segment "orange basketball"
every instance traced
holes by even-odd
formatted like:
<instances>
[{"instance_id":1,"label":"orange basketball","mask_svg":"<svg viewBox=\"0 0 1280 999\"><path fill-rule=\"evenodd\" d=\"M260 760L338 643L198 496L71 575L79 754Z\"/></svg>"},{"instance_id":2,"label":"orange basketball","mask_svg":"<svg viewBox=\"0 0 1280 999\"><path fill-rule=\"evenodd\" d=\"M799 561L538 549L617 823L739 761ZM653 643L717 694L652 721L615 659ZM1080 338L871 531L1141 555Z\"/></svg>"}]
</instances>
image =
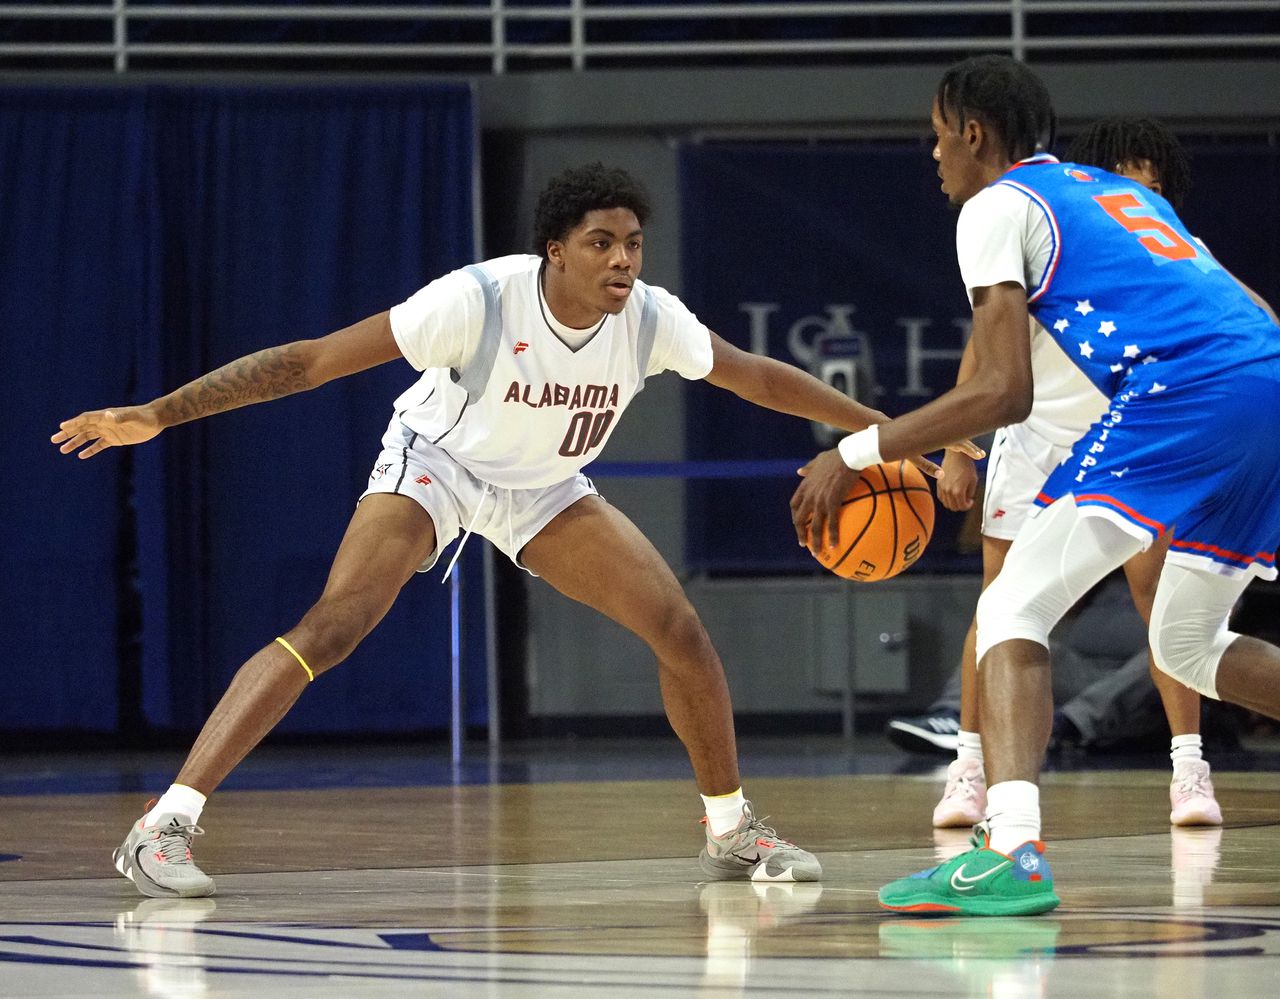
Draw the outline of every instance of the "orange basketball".
<instances>
[{"instance_id":1,"label":"orange basketball","mask_svg":"<svg viewBox=\"0 0 1280 999\"><path fill-rule=\"evenodd\" d=\"M923 552L930 538L934 523L934 500L923 473L906 460L867 466L842 503L838 546L824 548L817 557L821 564L842 577L863 582L879 581L896 575L915 562Z\"/></svg>"}]
</instances>

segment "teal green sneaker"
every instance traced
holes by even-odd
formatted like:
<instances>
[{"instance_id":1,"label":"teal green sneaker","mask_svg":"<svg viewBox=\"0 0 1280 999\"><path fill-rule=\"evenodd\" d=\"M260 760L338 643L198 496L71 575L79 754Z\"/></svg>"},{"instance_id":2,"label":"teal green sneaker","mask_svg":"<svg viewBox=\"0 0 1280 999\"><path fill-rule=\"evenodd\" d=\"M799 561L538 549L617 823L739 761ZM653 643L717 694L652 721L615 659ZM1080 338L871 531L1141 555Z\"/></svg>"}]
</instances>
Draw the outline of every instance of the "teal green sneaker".
<instances>
[{"instance_id":1,"label":"teal green sneaker","mask_svg":"<svg viewBox=\"0 0 1280 999\"><path fill-rule=\"evenodd\" d=\"M902 912L992 916L1034 915L1049 911L1061 904L1054 892L1050 868L1043 855L1044 844L1038 841L1027 842L1008 855L990 849L988 831L980 824L971 840L973 848L938 866L892 882L879 891L879 900L881 907Z\"/></svg>"}]
</instances>

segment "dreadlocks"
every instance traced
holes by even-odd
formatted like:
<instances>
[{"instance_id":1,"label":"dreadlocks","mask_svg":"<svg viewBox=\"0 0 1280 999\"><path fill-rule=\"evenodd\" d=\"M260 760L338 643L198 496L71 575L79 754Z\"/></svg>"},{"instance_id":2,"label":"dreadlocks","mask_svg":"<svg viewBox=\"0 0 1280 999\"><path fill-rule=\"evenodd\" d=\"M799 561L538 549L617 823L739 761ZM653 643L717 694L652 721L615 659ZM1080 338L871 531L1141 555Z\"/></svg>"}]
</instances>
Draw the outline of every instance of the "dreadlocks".
<instances>
[{"instance_id":1,"label":"dreadlocks","mask_svg":"<svg viewBox=\"0 0 1280 999\"><path fill-rule=\"evenodd\" d=\"M944 122L952 113L958 117L957 127L961 127L971 117L998 131L1009 160L1016 161L1052 146L1056 131L1056 118L1048 90L1038 76L1024 64L1006 56L988 55L968 59L951 67L944 75L937 89L936 100Z\"/></svg>"},{"instance_id":2,"label":"dreadlocks","mask_svg":"<svg viewBox=\"0 0 1280 999\"><path fill-rule=\"evenodd\" d=\"M1189 162L1179 141L1163 123L1148 117L1112 117L1095 122L1073 140L1065 155L1068 161L1095 166L1110 171L1118 171L1121 167L1143 160L1149 161L1159 181L1163 195L1175 209L1180 209L1191 185Z\"/></svg>"}]
</instances>

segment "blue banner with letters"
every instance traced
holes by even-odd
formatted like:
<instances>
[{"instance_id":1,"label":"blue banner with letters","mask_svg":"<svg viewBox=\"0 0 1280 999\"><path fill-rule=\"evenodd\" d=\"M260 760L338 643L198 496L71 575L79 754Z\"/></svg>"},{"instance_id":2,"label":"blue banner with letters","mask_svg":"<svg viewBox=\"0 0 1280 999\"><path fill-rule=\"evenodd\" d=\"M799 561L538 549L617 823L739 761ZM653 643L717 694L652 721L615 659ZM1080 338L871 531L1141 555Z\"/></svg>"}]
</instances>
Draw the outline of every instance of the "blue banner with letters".
<instances>
[{"instance_id":1,"label":"blue banner with letters","mask_svg":"<svg viewBox=\"0 0 1280 999\"><path fill-rule=\"evenodd\" d=\"M942 196L928 148L918 143L868 144L823 146L710 144L685 147L681 153L683 245L683 299L708 326L735 346L801 366L870 406L895 415L917 407L952 385L969 326L969 309L954 256L954 213ZM689 489L688 564L699 570L732 572L816 570L816 563L797 543L787 506L797 478L777 475L751 480L691 482ZM696 385L688 404L688 457L692 460L811 457L837 439L834 430L745 404L718 390ZM934 540L916 569L974 567L972 556L953 566L964 517L939 508Z\"/></svg>"},{"instance_id":2,"label":"blue banner with letters","mask_svg":"<svg viewBox=\"0 0 1280 999\"><path fill-rule=\"evenodd\" d=\"M919 407L954 384L959 357L970 326L970 311L954 253L955 211L941 192L929 141L817 143L708 143L683 147L680 162L683 257L681 297L710 328L736 346L795 364L891 416ZM1280 153L1263 143L1189 143L1196 185L1184 214L1189 226L1235 274L1275 304L1280 287ZM821 571L797 542L787 506L797 480L789 474L753 478L693 480L688 495L687 565L697 572ZM833 431L749 405L709 386L695 385L687 398L688 458L694 461L807 458L833 443ZM975 571L976 520L938 507L934 538L913 571Z\"/></svg>"}]
</instances>

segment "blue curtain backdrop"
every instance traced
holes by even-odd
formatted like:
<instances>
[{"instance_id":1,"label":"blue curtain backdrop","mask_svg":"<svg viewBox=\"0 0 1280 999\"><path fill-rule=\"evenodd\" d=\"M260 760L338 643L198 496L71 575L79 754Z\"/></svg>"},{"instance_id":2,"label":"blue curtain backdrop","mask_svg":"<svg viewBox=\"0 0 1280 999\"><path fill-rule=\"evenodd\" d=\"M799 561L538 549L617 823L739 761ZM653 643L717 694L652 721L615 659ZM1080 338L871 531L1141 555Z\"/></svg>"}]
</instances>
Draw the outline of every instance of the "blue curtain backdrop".
<instances>
[{"instance_id":1,"label":"blue curtain backdrop","mask_svg":"<svg viewBox=\"0 0 1280 999\"><path fill-rule=\"evenodd\" d=\"M828 364L839 372L842 361L858 371L858 399L893 415L917 408L953 384L970 312L954 254L955 211L946 205L927 143L748 144L727 142L685 146L680 155L683 268L682 297L704 322L735 345L819 371ZM1275 305L1280 305L1280 151L1265 141L1214 141L1184 135L1195 183L1182 217L1228 268ZM690 484L687 564L695 570L714 572L823 572L795 541L788 505L796 480L788 474L745 481L695 481ZM690 460L810 457L822 446L807 423L742 404L724 393L694 385L687 409ZM956 548L964 517L938 508L934 539L913 571L973 571L978 562Z\"/></svg>"},{"instance_id":2,"label":"blue curtain backdrop","mask_svg":"<svg viewBox=\"0 0 1280 999\"><path fill-rule=\"evenodd\" d=\"M395 396L417 375L398 362L305 394L176 428L142 448L113 450L84 463L62 457L46 442L59 420L84 409L149 399L260 347L326 333L397 303L433 277L473 259L473 129L470 91L460 84L393 87L228 88L166 85L84 91L3 90L0 120L4 350L2 386L10 415L5 441L7 533L15 542L3 581L7 621L18 623L8 649L13 696L0 703L0 729L80 728L109 731L129 720L157 729L197 728L243 659L295 622L316 596L374 457ZM436 573L410 582L392 612L347 664L311 687L280 726L280 731L399 732L441 728L448 723L449 593ZM477 603L471 610L471 690L483 701L483 648Z\"/></svg>"},{"instance_id":3,"label":"blue curtain backdrop","mask_svg":"<svg viewBox=\"0 0 1280 999\"><path fill-rule=\"evenodd\" d=\"M3 570L0 574L5 673L0 706L0 728L50 727L113 731L117 718L118 595L126 481L120 462L61 462L48 441L59 420L94 400L128 399L140 342L154 326L156 295L150 284L157 249L135 228L150 215L145 102L140 94L0 90L0 398L3 402Z\"/></svg>"}]
</instances>

